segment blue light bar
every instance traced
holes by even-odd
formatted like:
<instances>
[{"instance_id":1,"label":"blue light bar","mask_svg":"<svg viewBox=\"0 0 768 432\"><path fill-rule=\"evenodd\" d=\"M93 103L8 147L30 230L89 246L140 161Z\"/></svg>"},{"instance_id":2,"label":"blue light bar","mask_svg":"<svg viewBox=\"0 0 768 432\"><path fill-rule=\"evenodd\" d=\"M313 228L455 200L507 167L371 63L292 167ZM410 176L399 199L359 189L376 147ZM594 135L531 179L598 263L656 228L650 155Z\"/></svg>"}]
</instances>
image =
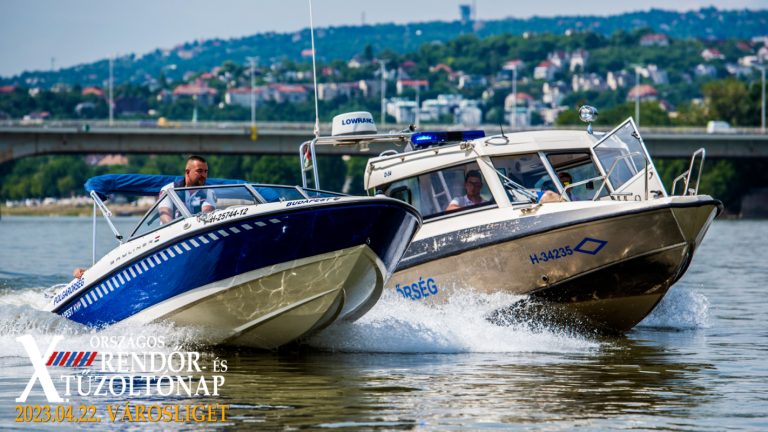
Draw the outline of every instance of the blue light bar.
<instances>
[{"instance_id":1,"label":"blue light bar","mask_svg":"<svg viewBox=\"0 0 768 432\"><path fill-rule=\"evenodd\" d=\"M450 143L466 141L485 137L484 131L480 130L468 130L466 131L451 131L429 132L418 132L411 135L411 143L417 148L425 148L434 145L440 145Z\"/></svg>"}]
</instances>

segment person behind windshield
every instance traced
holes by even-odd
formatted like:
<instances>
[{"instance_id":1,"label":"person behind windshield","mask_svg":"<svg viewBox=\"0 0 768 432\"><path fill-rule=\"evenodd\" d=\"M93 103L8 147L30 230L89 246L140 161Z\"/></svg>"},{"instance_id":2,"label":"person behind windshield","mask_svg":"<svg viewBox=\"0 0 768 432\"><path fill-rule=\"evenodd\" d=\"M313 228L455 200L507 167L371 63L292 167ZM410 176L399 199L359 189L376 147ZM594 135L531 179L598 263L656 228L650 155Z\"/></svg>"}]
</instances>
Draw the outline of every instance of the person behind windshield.
<instances>
[{"instance_id":1,"label":"person behind windshield","mask_svg":"<svg viewBox=\"0 0 768 432\"><path fill-rule=\"evenodd\" d=\"M161 190L161 194L168 191L173 188L187 187L204 186L208 177L208 166L205 159L196 155L192 155L187 159L184 179L165 185ZM212 189L201 189L185 191L183 196L185 204L192 214L205 213L212 212L215 208L216 197ZM173 202L166 196L158 206L161 223L165 224L173 220L176 215L181 214L175 208Z\"/></svg>"},{"instance_id":2,"label":"person behind windshield","mask_svg":"<svg viewBox=\"0 0 768 432\"><path fill-rule=\"evenodd\" d=\"M465 181L464 186L466 191L466 195L454 198L449 204L445 211L450 211L479 204L483 202L483 199L480 194L483 186L483 182L480 172L477 170L469 170L465 176Z\"/></svg>"},{"instance_id":3,"label":"person behind windshield","mask_svg":"<svg viewBox=\"0 0 768 432\"><path fill-rule=\"evenodd\" d=\"M196 155L192 155L187 159L184 179L165 185L161 190L161 194L169 189L174 188L200 186L204 186L208 176L208 167L205 159ZM207 213L215 210L216 197L212 189L201 189L203 190L184 191L184 198L185 204L192 214L203 213ZM158 206L158 211L162 225L174 220L174 214L181 215L175 209L175 204L166 196ZM78 267L73 270L73 277L80 279L88 268Z\"/></svg>"},{"instance_id":4,"label":"person behind windshield","mask_svg":"<svg viewBox=\"0 0 768 432\"><path fill-rule=\"evenodd\" d=\"M558 202L562 202L563 200L562 196L557 192L553 182L551 180L547 180L542 187L542 191L538 193L539 203ZM563 188L567 188L572 182L572 177L567 171L562 171L558 173L558 178L562 184ZM568 189L566 193L569 199L572 200L572 190Z\"/></svg>"},{"instance_id":5,"label":"person behind windshield","mask_svg":"<svg viewBox=\"0 0 768 432\"><path fill-rule=\"evenodd\" d=\"M558 173L558 177L563 187L566 188L573 183L573 179L570 173L566 171L561 171ZM566 193L569 199L573 201L572 189L567 189Z\"/></svg>"}]
</instances>

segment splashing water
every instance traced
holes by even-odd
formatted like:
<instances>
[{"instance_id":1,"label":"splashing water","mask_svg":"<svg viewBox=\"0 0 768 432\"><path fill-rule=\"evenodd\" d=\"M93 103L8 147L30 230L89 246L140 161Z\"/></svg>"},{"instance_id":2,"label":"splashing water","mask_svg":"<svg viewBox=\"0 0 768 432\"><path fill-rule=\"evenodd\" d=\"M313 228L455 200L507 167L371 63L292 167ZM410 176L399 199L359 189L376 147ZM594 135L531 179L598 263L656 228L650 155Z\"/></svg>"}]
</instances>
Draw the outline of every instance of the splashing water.
<instances>
[{"instance_id":1,"label":"splashing water","mask_svg":"<svg viewBox=\"0 0 768 432\"><path fill-rule=\"evenodd\" d=\"M675 286L670 289L662 300L655 308L638 326L640 327L663 328L683 330L709 327L708 321L709 303L708 299L703 295L684 286Z\"/></svg>"},{"instance_id":2,"label":"splashing water","mask_svg":"<svg viewBox=\"0 0 768 432\"><path fill-rule=\"evenodd\" d=\"M62 349L80 350L87 349L98 349L108 344L110 349L123 352L144 352L148 350L166 352L195 349L203 338L199 331L191 328L177 327L168 323L136 324L118 324L99 330L85 326L45 310L50 298L62 285L56 285L49 288L30 288L19 290L3 290L0 294L0 344L3 348L0 352L0 357L22 357L26 356L23 346L16 341L16 337L28 334L34 336L40 347L47 346L54 336L60 335L66 337L60 345Z\"/></svg>"},{"instance_id":3,"label":"splashing water","mask_svg":"<svg viewBox=\"0 0 768 432\"><path fill-rule=\"evenodd\" d=\"M574 335L562 330L542 328L525 323L502 327L489 322L485 317L492 311L521 299L523 297L499 294L485 295L467 292L452 295L448 303L438 306L427 306L421 303L406 300L387 292L372 310L361 319L353 323L343 322L335 324L309 340L310 345L322 349L351 352L429 353L506 352L554 352L561 353L590 351L598 348L599 344L589 340L582 335Z\"/></svg>"},{"instance_id":4,"label":"splashing water","mask_svg":"<svg viewBox=\"0 0 768 432\"><path fill-rule=\"evenodd\" d=\"M427 306L418 302L408 301L386 291L378 304L367 314L358 321L337 323L310 338L306 343L318 349L346 352L432 353L509 352L583 353L600 349L600 343L586 335L526 322L505 326L496 325L486 319L492 311L518 301L523 297L503 294L478 294L468 290L452 296L449 302L438 306ZM141 351L147 347L131 345L136 336L163 335L165 349L192 349L204 346L204 337L199 330L175 326L168 323L155 323L148 325L116 324L99 331L79 324L45 310L50 298L62 285L45 288L5 289L0 291L0 346L4 347L0 357L24 356L23 347L14 340L21 334L32 334L44 344L55 335L65 335L68 344L75 348L93 346L95 339L109 338L112 343L118 342L118 348L125 351ZM709 302L705 296L686 287L677 287L670 291L652 313L641 322L640 327L682 329L705 328L707 324Z\"/></svg>"}]
</instances>

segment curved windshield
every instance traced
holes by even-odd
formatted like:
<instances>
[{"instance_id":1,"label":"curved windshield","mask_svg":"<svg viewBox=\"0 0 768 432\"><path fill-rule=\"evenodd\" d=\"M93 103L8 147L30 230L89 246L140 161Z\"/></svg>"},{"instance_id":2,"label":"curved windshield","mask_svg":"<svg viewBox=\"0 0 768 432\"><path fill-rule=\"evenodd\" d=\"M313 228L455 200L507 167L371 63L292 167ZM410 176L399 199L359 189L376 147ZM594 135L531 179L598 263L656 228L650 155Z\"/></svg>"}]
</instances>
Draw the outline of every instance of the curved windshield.
<instances>
[{"instance_id":1,"label":"curved windshield","mask_svg":"<svg viewBox=\"0 0 768 432\"><path fill-rule=\"evenodd\" d=\"M595 153L606 173L610 171L609 180L614 190L619 189L637 174L644 170L649 161L646 157L645 150L638 133L631 122L628 121L600 141L594 148Z\"/></svg>"},{"instance_id":2,"label":"curved windshield","mask_svg":"<svg viewBox=\"0 0 768 432\"><path fill-rule=\"evenodd\" d=\"M133 232L131 237L139 236L174 222L189 215L198 215L232 207L257 204L258 200L243 184L234 186L215 186L173 189L174 196L165 195L145 216Z\"/></svg>"}]
</instances>

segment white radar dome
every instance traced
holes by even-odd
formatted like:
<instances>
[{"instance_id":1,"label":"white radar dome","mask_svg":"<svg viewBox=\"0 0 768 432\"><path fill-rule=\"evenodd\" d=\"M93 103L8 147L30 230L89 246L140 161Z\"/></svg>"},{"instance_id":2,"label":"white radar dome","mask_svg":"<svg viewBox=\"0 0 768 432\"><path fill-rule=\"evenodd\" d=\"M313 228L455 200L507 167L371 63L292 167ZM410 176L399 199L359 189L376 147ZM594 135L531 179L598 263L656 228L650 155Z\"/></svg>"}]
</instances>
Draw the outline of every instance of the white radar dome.
<instances>
[{"instance_id":1,"label":"white radar dome","mask_svg":"<svg viewBox=\"0 0 768 432\"><path fill-rule=\"evenodd\" d=\"M332 136L337 136L355 134L376 133L377 131L372 115L368 112L361 112L363 111L340 114L334 117L332 121Z\"/></svg>"}]
</instances>

